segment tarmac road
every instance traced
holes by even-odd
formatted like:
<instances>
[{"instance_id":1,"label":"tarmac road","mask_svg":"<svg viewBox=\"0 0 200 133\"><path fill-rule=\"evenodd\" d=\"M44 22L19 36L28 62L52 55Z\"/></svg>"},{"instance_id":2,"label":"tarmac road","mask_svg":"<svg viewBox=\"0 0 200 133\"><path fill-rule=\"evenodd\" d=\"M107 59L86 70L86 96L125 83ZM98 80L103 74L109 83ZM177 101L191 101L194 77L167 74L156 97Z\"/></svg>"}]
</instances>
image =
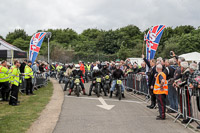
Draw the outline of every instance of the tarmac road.
<instances>
[{"instance_id":1,"label":"tarmac road","mask_svg":"<svg viewBox=\"0 0 200 133\"><path fill-rule=\"evenodd\" d=\"M125 94L126 98L120 101L115 97L111 98L102 96L103 102L101 98L99 100L94 93L91 97L82 95L78 99L72 92L72 96L67 96L68 92L65 92L65 98L59 120L53 133L191 133L192 131L183 127L180 123L174 123L170 117L167 117L166 120L155 120L158 113L157 109L149 110L151 109L146 108L146 105L135 97L134 96L126 95ZM103 104L114 105L114 107L109 110L102 108L96 105L101 105ZM90 91L89 90L89 83L85 83L86 92ZM63 83L61 87L64 87Z\"/></svg>"}]
</instances>

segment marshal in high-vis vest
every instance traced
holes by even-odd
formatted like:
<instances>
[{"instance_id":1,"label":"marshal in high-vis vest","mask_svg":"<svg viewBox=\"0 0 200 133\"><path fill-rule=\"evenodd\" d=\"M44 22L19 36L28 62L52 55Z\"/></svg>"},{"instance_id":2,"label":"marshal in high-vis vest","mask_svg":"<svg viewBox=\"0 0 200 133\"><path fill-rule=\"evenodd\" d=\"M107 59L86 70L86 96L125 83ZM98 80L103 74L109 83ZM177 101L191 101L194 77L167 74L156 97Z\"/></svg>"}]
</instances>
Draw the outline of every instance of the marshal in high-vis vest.
<instances>
[{"instance_id":1,"label":"marshal in high-vis vest","mask_svg":"<svg viewBox=\"0 0 200 133\"><path fill-rule=\"evenodd\" d=\"M28 61L28 65L25 66L24 75L25 73L26 87L26 95L30 95L28 94L34 95L33 92L32 77L33 79L33 72L31 67L32 63L31 61Z\"/></svg>"},{"instance_id":2,"label":"marshal in high-vis vest","mask_svg":"<svg viewBox=\"0 0 200 133\"><path fill-rule=\"evenodd\" d=\"M9 89L10 91L9 86L9 79L10 81L9 74L9 69L5 66L7 66L7 62L6 61L2 61L2 63L0 67L0 85L2 88L1 92L2 96L2 101L8 101L9 93Z\"/></svg>"},{"instance_id":3,"label":"marshal in high-vis vest","mask_svg":"<svg viewBox=\"0 0 200 133\"><path fill-rule=\"evenodd\" d=\"M16 106L18 103L18 96L20 81L20 73L19 66L20 68L20 63L17 59L15 62L14 60L14 64L11 68L10 80L11 82L12 87L11 92L10 100L9 104L13 106Z\"/></svg>"},{"instance_id":4,"label":"marshal in high-vis vest","mask_svg":"<svg viewBox=\"0 0 200 133\"><path fill-rule=\"evenodd\" d=\"M167 82L165 73L162 72L162 66L163 65L159 64L156 66L156 70L158 73L156 77L156 79L153 92L156 96L158 104L159 110L160 115L159 116L158 115L156 119L159 120L163 120L165 119L166 103L166 97L168 94L168 84Z\"/></svg>"}]
</instances>

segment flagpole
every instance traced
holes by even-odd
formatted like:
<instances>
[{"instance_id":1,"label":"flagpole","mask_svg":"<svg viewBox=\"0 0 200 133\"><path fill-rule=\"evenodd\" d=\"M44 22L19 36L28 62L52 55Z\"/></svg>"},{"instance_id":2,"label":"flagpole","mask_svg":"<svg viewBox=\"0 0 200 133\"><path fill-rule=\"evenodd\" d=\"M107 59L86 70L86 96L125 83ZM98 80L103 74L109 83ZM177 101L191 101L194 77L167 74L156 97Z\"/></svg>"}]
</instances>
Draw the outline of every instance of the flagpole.
<instances>
[{"instance_id":1,"label":"flagpole","mask_svg":"<svg viewBox=\"0 0 200 133\"><path fill-rule=\"evenodd\" d=\"M48 40L48 63L50 63L50 50L49 47L50 49L49 45L49 41L51 37L51 32L47 32L46 38L47 36Z\"/></svg>"},{"instance_id":2,"label":"flagpole","mask_svg":"<svg viewBox=\"0 0 200 133\"><path fill-rule=\"evenodd\" d=\"M142 55L144 55L144 45L145 41L143 41L143 44Z\"/></svg>"}]
</instances>

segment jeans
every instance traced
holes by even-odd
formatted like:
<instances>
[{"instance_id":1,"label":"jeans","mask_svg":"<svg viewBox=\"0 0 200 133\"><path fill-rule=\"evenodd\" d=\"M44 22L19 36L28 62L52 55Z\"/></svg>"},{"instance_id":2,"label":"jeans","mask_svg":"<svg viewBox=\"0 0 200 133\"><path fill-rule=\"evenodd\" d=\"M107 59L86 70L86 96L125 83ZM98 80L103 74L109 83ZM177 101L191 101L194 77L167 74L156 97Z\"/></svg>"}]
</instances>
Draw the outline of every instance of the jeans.
<instances>
[{"instance_id":1,"label":"jeans","mask_svg":"<svg viewBox=\"0 0 200 133\"><path fill-rule=\"evenodd\" d=\"M177 111L178 111L178 95L176 89L171 85L173 84L168 84L168 98L170 105L171 108Z\"/></svg>"},{"instance_id":2,"label":"jeans","mask_svg":"<svg viewBox=\"0 0 200 133\"><path fill-rule=\"evenodd\" d=\"M113 80L112 82L111 89L109 90L114 91L116 83L117 83L117 80ZM121 85L122 92L124 92L124 88L123 81Z\"/></svg>"}]
</instances>

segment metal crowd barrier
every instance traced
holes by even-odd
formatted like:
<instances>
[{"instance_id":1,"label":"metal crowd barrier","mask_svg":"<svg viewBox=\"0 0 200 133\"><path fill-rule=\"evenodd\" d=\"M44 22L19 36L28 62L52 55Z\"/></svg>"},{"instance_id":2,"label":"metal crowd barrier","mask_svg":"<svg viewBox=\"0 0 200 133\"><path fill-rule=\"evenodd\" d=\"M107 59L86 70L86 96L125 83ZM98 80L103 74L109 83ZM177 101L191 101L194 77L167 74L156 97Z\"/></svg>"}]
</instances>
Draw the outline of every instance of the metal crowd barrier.
<instances>
[{"instance_id":1,"label":"metal crowd barrier","mask_svg":"<svg viewBox=\"0 0 200 133\"><path fill-rule=\"evenodd\" d=\"M32 78L33 89L36 89L42 86L43 86L47 85L48 81L47 83L48 79L48 75L45 74L47 73L43 73L41 74L34 74L34 78ZM21 77L22 82L20 86L20 92L23 93L26 89L26 79L25 81L24 76Z\"/></svg>"},{"instance_id":2,"label":"metal crowd barrier","mask_svg":"<svg viewBox=\"0 0 200 133\"><path fill-rule=\"evenodd\" d=\"M200 89L190 89L186 84L186 86L179 88L173 88L177 90L178 106L178 110L175 110L170 107L170 103L165 107L168 109L173 111L177 113L177 115L175 118L174 122L176 122L179 118L190 119L189 122L185 125L186 129L187 127L193 120L199 125L200 125L198 122L200 121ZM138 74L128 74L126 78L127 78L126 82L125 83L126 88L130 90L130 89L134 91L132 92L138 92L135 94L142 94L146 96L146 100L148 96L149 98L149 91L148 89L146 75ZM167 99L168 101L168 98Z\"/></svg>"},{"instance_id":3,"label":"metal crowd barrier","mask_svg":"<svg viewBox=\"0 0 200 133\"><path fill-rule=\"evenodd\" d=\"M148 96L149 96L149 92L147 84L146 75L138 74L128 74L126 78L127 78L126 84L125 85L127 89L134 90L132 91L139 93L137 94L142 94Z\"/></svg>"},{"instance_id":4,"label":"metal crowd barrier","mask_svg":"<svg viewBox=\"0 0 200 133\"><path fill-rule=\"evenodd\" d=\"M185 96L185 101L184 101L186 112L185 111L185 116L186 118L190 118L190 120L186 125L185 127L187 127L191 122L193 119L199 126L200 124L198 123L200 120L200 90L198 89L192 89L188 87L186 87L186 90L184 94Z\"/></svg>"},{"instance_id":5,"label":"metal crowd barrier","mask_svg":"<svg viewBox=\"0 0 200 133\"><path fill-rule=\"evenodd\" d=\"M47 85L47 81L49 76L48 73L44 73L40 74L35 74L34 79L35 77L35 82L32 84L36 87L39 87Z\"/></svg>"}]
</instances>

